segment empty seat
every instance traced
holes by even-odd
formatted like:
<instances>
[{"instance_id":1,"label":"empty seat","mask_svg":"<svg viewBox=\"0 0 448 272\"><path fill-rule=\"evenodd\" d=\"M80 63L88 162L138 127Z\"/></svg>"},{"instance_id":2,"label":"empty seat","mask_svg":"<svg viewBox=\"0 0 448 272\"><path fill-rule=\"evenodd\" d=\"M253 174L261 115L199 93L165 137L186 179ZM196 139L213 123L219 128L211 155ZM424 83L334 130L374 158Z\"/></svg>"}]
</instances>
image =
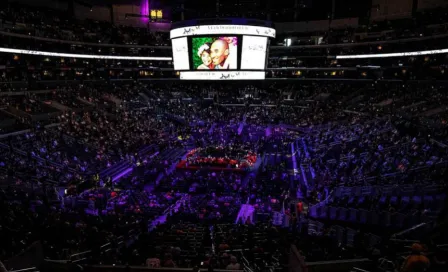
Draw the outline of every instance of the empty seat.
<instances>
[{"instance_id":1,"label":"empty seat","mask_svg":"<svg viewBox=\"0 0 448 272\"><path fill-rule=\"evenodd\" d=\"M369 223L368 222L368 211L366 210L361 209L359 212L359 216L360 214L359 219L360 223L365 224Z\"/></svg>"},{"instance_id":2,"label":"empty seat","mask_svg":"<svg viewBox=\"0 0 448 272\"><path fill-rule=\"evenodd\" d=\"M348 216L348 214L347 216L348 210L345 208L339 208L338 219L338 220L342 221L346 221Z\"/></svg>"},{"instance_id":3,"label":"empty seat","mask_svg":"<svg viewBox=\"0 0 448 272\"><path fill-rule=\"evenodd\" d=\"M358 210L356 209L349 209L349 216L348 220L351 222L357 222L358 218Z\"/></svg>"},{"instance_id":4,"label":"empty seat","mask_svg":"<svg viewBox=\"0 0 448 272\"><path fill-rule=\"evenodd\" d=\"M338 208L334 207L330 207L329 210L329 218L333 220L336 220L337 218Z\"/></svg>"}]
</instances>

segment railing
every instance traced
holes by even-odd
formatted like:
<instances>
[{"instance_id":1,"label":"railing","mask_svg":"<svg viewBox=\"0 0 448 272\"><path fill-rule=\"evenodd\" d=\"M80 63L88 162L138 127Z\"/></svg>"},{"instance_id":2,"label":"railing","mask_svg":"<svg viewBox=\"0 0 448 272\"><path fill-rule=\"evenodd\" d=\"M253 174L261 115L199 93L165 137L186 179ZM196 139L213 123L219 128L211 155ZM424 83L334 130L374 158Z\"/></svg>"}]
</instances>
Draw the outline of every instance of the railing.
<instances>
[{"instance_id":1,"label":"railing","mask_svg":"<svg viewBox=\"0 0 448 272\"><path fill-rule=\"evenodd\" d=\"M168 207L164 210L162 215L168 215L172 214L172 212L179 208L182 204L182 202L186 201L188 198L189 197L188 194L184 194L183 196L174 203Z\"/></svg>"},{"instance_id":2,"label":"railing","mask_svg":"<svg viewBox=\"0 0 448 272\"><path fill-rule=\"evenodd\" d=\"M294 272L300 272L311 271L315 272L324 271L348 271L356 265L363 264L367 264L371 261L368 259L355 259L337 260L331 261L309 262L305 262L299 251L295 245L292 245L290 250L289 263L288 262L289 271Z\"/></svg>"},{"instance_id":3,"label":"railing","mask_svg":"<svg viewBox=\"0 0 448 272\"><path fill-rule=\"evenodd\" d=\"M113 272L130 271L135 272L144 271L148 272L155 271L153 272L162 271L181 272L186 271L190 272L193 270L190 268L152 268L140 266L116 266L112 265L108 266L94 265L92 266L88 266L84 267L84 271L89 272ZM229 270L215 269L212 271L217 272L229 272ZM230 270L233 272L244 272L244 270Z\"/></svg>"},{"instance_id":4,"label":"railing","mask_svg":"<svg viewBox=\"0 0 448 272\"><path fill-rule=\"evenodd\" d=\"M244 271L249 272L254 272L254 270L250 265L250 263L244 256L243 254L242 258L242 262Z\"/></svg>"},{"instance_id":5,"label":"railing","mask_svg":"<svg viewBox=\"0 0 448 272\"><path fill-rule=\"evenodd\" d=\"M80 264L89 259L92 253L92 250L88 250L82 252L76 253L69 256L67 260L52 260L46 259L45 261L48 263L57 263L58 265L65 264ZM112 245L111 243L107 243L99 247L102 252L107 252L111 250L112 249ZM117 236L117 246L119 247L124 245L124 238L123 236L119 236L118 238ZM30 268L26 268L30 271L32 271L34 267ZM25 270L20 270L24 272L29 271L25 269L23 269ZM131 234L131 231L128 233ZM16 271L14 272L18 272L20 271Z\"/></svg>"},{"instance_id":6,"label":"railing","mask_svg":"<svg viewBox=\"0 0 448 272\"><path fill-rule=\"evenodd\" d=\"M68 262L76 263L81 262L85 260L89 257L92 252L93 251L89 250L87 251L81 252L73 254L70 256Z\"/></svg>"},{"instance_id":7,"label":"railing","mask_svg":"<svg viewBox=\"0 0 448 272\"><path fill-rule=\"evenodd\" d=\"M369 272L369 271L356 267L355 266L352 270L352 272Z\"/></svg>"},{"instance_id":8,"label":"railing","mask_svg":"<svg viewBox=\"0 0 448 272\"><path fill-rule=\"evenodd\" d=\"M328 202L333 196L334 190L332 190L327 196L326 198L318 203L315 204L309 207L309 208L310 214L312 209L315 210L320 207L325 206Z\"/></svg>"},{"instance_id":9,"label":"railing","mask_svg":"<svg viewBox=\"0 0 448 272\"><path fill-rule=\"evenodd\" d=\"M350 186L340 186L335 188L332 192L335 198L339 198L349 196L353 197L370 195L391 196L389 195L406 196L412 196L416 193L435 194L443 190L444 186L441 184L423 183L421 184L408 184L400 186L390 185L380 185Z\"/></svg>"},{"instance_id":10,"label":"railing","mask_svg":"<svg viewBox=\"0 0 448 272\"><path fill-rule=\"evenodd\" d=\"M308 48L328 48L349 47L362 46L371 45L375 45L375 46L383 44L404 43L408 42L417 41L422 41L435 39L448 37L448 34L440 34L436 35L421 37L398 39L379 41L366 42L348 43L329 44L311 45L295 45L287 47L283 46L271 46L272 49L296 49L303 48L301 49Z\"/></svg>"},{"instance_id":11,"label":"railing","mask_svg":"<svg viewBox=\"0 0 448 272\"><path fill-rule=\"evenodd\" d=\"M340 260L330 261L314 262L306 263L306 267L307 267L309 272L331 271L348 271L357 265L364 264L370 264L370 266L372 266L371 262L372 261L366 258L362 258L364 259L354 259Z\"/></svg>"},{"instance_id":12,"label":"railing","mask_svg":"<svg viewBox=\"0 0 448 272\"><path fill-rule=\"evenodd\" d=\"M400 239L396 239L397 237L401 237L401 236L409 233L421 228L429 226L432 227L429 225L433 222L424 222L411 227L398 233L396 233L391 236L393 238L390 240L402 240Z\"/></svg>"},{"instance_id":13,"label":"railing","mask_svg":"<svg viewBox=\"0 0 448 272\"><path fill-rule=\"evenodd\" d=\"M389 40L385 41L364 42L352 43L327 44L315 45L300 45L287 47L283 46L271 46L272 49L283 49L306 48L326 48L349 47L371 45L389 44L396 43L400 43L416 41L422 41L443 38L448 37L448 34L439 34L430 36L410 38ZM170 50L171 46L162 45L158 46L123 44L92 43L58 39L46 38L35 36L31 36L27 35L8 32L4 31L0 31L0 35L22 38L27 39L31 39L50 42L72 44L90 46L107 47L138 48L161 49Z\"/></svg>"},{"instance_id":14,"label":"railing","mask_svg":"<svg viewBox=\"0 0 448 272\"><path fill-rule=\"evenodd\" d=\"M11 270L8 272L33 272L38 271L40 270L36 267L29 267L31 268L27 268L16 270Z\"/></svg>"},{"instance_id":15,"label":"railing","mask_svg":"<svg viewBox=\"0 0 448 272\"><path fill-rule=\"evenodd\" d=\"M117 44L97 43L83 42L68 40L55 39L51 38L47 38L35 36L31 36L27 35L8 32L4 31L0 31L0 35L15 37L27 39L32 39L42 41L53 42L61 44L61 43L79 45L89 46L108 47L134 48L162 49L169 50L171 49L171 46L151 46L145 45L121 44Z\"/></svg>"}]
</instances>

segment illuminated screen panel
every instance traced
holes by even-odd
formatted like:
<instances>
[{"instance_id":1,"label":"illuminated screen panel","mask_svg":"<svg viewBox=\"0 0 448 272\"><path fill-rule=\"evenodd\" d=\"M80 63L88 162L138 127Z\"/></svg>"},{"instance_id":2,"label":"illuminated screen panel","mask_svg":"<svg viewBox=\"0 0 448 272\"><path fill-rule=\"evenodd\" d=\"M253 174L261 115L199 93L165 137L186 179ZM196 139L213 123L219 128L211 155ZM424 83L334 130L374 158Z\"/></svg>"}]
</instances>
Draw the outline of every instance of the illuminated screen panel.
<instances>
[{"instance_id":1,"label":"illuminated screen panel","mask_svg":"<svg viewBox=\"0 0 448 272\"><path fill-rule=\"evenodd\" d=\"M192 56L193 70L236 70L238 66L238 45L240 39L236 36L216 36L212 37L208 36L202 37L192 37L191 56Z\"/></svg>"},{"instance_id":2,"label":"illuminated screen panel","mask_svg":"<svg viewBox=\"0 0 448 272\"><path fill-rule=\"evenodd\" d=\"M266 59L267 47L268 42L266 37L254 36L244 36L243 39L242 49L241 64L241 69L246 70L265 70Z\"/></svg>"},{"instance_id":3,"label":"illuminated screen panel","mask_svg":"<svg viewBox=\"0 0 448 272\"><path fill-rule=\"evenodd\" d=\"M173 59L170 57L157 57L123 56L99 55L76 54L68 53L63 53L43 51L39 51L24 49L20 49L6 48L0 47L0 52L5 53L21 54L32 55L44 56L55 57L74 58L95 59L102 59L125 60L151 60L166 61L170 61Z\"/></svg>"},{"instance_id":4,"label":"illuminated screen panel","mask_svg":"<svg viewBox=\"0 0 448 272\"><path fill-rule=\"evenodd\" d=\"M180 73L180 79L183 80L259 80L265 79L265 71L185 71Z\"/></svg>"},{"instance_id":5,"label":"illuminated screen panel","mask_svg":"<svg viewBox=\"0 0 448 272\"><path fill-rule=\"evenodd\" d=\"M170 38L173 39L179 37L189 36L206 35L220 35L224 34L243 35L248 35L263 36L273 38L277 35L275 29L266 27L259 26L239 25L200 25L198 26L193 26L181 28L172 29L170 32Z\"/></svg>"},{"instance_id":6,"label":"illuminated screen panel","mask_svg":"<svg viewBox=\"0 0 448 272\"><path fill-rule=\"evenodd\" d=\"M187 37L182 37L184 38L180 38L174 39L172 40L173 62L175 71L176 70L189 70L190 68L189 59L188 42Z\"/></svg>"}]
</instances>

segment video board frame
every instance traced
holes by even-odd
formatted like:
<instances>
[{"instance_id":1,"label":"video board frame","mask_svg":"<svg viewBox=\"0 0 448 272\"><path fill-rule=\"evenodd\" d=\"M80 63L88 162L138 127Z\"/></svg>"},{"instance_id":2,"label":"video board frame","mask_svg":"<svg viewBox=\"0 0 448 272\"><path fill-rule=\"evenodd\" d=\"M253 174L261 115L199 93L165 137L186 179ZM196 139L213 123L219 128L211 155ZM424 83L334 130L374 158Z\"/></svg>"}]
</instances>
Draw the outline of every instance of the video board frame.
<instances>
[{"instance_id":1,"label":"video board frame","mask_svg":"<svg viewBox=\"0 0 448 272\"><path fill-rule=\"evenodd\" d=\"M275 38L276 33L275 29L266 27L245 25L202 25L196 26L177 28L170 31L170 38L173 40L182 38L185 44L178 48L173 48L173 61L176 71L179 71L180 79L185 80L235 80L246 79L251 80L260 79L264 79L268 56L269 38ZM210 58L208 58L207 53L211 55L210 51L203 54L204 59L200 69L198 69L199 65L198 59L192 54L198 54L197 48L193 48L193 40L199 38L213 38L219 39L235 37L237 41L236 49L236 65L230 70L230 66L218 65L214 66L210 64ZM256 37L265 37L266 43L262 42L261 45L251 46L251 50L259 50L260 52L254 52L254 60L259 59L262 50L264 55L262 61L258 60L259 64L247 65L250 61L242 54L249 51L246 47L243 51L245 41L257 39L250 39L251 36ZM242 63L244 59L245 66L251 69L242 69ZM186 62L187 58L184 54L188 51L188 66ZM212 45L207 43L205 49ZM184 63L179 63L181 58ZM220 69L213 69L218 66Z\"/></svg>"}]
</instances>

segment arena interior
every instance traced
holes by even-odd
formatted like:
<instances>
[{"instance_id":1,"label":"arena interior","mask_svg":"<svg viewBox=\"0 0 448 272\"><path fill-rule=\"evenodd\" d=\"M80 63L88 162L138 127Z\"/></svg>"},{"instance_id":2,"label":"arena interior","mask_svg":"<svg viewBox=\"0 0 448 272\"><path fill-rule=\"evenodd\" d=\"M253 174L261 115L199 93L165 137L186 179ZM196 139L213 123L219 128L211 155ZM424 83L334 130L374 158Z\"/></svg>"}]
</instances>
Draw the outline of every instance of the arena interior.
<instances>
[{"instance_id":1,"label":"arena interior","mask_svg":"<svg viewBox=\"0 0 448 272\"><path fill-rule=\"evenodd\" d=\"M0 12L0 272L75 271L100 272L186 271L291 272L448 272L447 180L448 148L448 1L444 0L26 0L2 0Z\"/></svg>"}]
</instances>

